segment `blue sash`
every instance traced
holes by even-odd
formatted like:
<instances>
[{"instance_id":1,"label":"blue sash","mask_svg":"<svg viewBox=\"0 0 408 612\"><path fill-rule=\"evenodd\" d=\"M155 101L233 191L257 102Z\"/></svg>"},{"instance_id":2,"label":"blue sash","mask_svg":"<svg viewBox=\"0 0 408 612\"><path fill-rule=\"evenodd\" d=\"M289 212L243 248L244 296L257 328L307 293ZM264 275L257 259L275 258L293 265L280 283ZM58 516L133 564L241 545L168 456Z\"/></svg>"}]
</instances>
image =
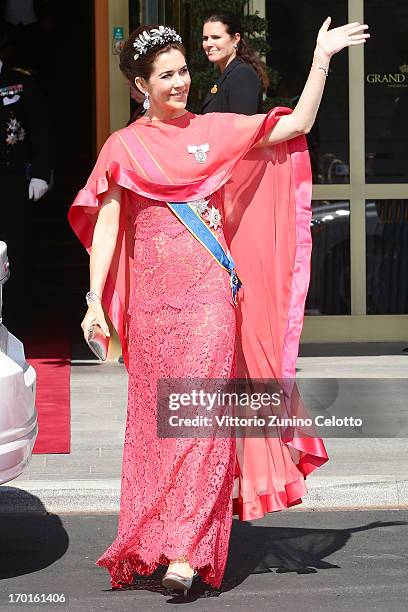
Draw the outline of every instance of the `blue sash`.
<instances>
[{"instance_id":1,"label":"blue sash","mask_svg":"<svg viewBox=\"0 0 408 612\"><path fill-rule=\"evenodd\" d=\"M169 207L184 225L207 250L221 266L229 273L233 302L235 306L238 291L242 284L236 273L235 264L229 252L226 253L214 234L198 213L193 210L188 203L182 202L173 202L175 203L166 202Z\"/></svg>"}]
</instances>

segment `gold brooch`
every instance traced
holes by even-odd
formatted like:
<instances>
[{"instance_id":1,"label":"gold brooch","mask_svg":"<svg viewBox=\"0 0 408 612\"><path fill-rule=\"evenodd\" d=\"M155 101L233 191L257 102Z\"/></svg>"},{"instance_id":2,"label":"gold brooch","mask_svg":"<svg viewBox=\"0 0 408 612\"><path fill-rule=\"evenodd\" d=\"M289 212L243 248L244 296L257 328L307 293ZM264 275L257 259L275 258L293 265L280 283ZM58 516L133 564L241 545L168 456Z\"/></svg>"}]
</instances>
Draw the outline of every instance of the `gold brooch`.
<instances>
[{"instance_id":1,"label":"gold brooch","mask_svg":"<svg viewBox=\"0 0 408 612\"><path fill-rule=\"evenodd\" d=\"M216 94L218 91L218 89L217 84L214 84L210 91L212 94Z\"/></svg>"}]
</instances>

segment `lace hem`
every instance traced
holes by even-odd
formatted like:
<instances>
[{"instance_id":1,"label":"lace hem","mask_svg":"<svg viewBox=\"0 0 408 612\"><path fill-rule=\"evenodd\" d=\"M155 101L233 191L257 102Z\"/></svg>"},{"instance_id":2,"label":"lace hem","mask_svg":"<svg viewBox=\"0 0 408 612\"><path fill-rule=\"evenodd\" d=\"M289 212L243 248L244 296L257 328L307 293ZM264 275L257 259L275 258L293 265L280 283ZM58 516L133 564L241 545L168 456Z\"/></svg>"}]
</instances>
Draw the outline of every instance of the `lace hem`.
<instances>
[{"instance_id":1,"label":"lace hem","mask_svg":"<svg viewBox=\"0 0 408 612\"><path fill-rule=\"evenodd\" d=\"M170 559L163 554L156 560L148 563L139 553L126 558L115 561L109 558L102 557L94 564L100 567L106 567L110 573L112 589L119 589L127 587L133 583L135 574L147 576L153 574L156 569L161 565L169 565ZM190 556L190 563L200 576L202 580L214 588L219 588L223 578L217 575L215 568L212 564L208 563L201 565L195 563L194 558Z\"/></svg>"}]
</instances>

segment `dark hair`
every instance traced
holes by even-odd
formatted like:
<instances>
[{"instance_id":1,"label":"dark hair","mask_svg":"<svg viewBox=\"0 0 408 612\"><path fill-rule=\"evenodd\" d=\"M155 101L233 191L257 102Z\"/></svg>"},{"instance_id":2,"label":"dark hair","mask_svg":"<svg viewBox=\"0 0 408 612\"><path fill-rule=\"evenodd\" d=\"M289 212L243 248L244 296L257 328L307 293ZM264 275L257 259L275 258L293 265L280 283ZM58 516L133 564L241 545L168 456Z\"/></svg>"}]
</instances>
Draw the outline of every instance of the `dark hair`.
<instances>
[{"instance_id":1,"label":"dark hair","mask_svg":"<svg viewBox=\"0 0 408 612\"><path fill-rule=\"evenodd\" d=\"M159 26L155 24L141 26L132 32L125 42L120 54L120 59L119 66L121 71L134 87L135 78L140 77L148 81L153 71L153 65L159 55L163 53L167 52L171 49L177 49L186 57L186 52L184 46L180 43L174 42L170 42L155 46L144 55L140 55L136 61L133 56L137 53L133 44L136 38L144 31L148 32L153 29L157 29ZM135 118L141 114L143 104L137 105L133 116Z\"/></svg>"},{"instance_id":2,"label":"dark hair","mask_svg":"<svg viewBox=\"0 0 408 612\"><path fill-rule=\"evenodd\" d=\"M237 57L239 57L245 62L252 66L256 72L261 82L264 92L269 88L269 79L265 64L260 59L252 47L243 36L241 23L239 18L236 14L226 11L218 13L212 13L205 18L204 23L215 22L221 22L226 28L227 33L232 37L235 33L239 33L241 37L237 50Z\"/></svg>"},{"instance_id":3,"label":"dark hair","mask_svg":"<svg viewBox=\"0 0 408 612\"><path fill-rule=\"evenodd\" d=\"M153 64L159 55L173 49L178 49L185 57L186 53L184 47L181 43L173 42L164 43L153 47L146 54L142 55L135 61L134 57L136 50L133 44L136 38L143 32L158 28L158 25L145 25L138 28L132 32L124 44L120 54L120 69L127 79L133 83L137 75L147 81L148 81L153 71Z\"/></svg>"}]
</instances>

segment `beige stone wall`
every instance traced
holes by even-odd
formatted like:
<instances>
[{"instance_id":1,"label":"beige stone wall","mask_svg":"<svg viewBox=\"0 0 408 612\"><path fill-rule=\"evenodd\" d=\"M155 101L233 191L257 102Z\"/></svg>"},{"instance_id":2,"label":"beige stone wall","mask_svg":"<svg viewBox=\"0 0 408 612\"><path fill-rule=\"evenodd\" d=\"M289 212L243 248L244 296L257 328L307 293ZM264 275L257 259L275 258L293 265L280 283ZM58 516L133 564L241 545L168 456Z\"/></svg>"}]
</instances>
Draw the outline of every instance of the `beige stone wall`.
<instances>
[{"instance_id":1,"label":"beige stone wall","mask_svg":"<svg viewBox=\"0 0 408 612\"><path fill-rule=\"evenodd\" d=\"M265 17L265 0L250 0L249 3L249 9L251 14L254 14L257 10L258 12L260 17Z\"/></svg>"}]
</instances>

